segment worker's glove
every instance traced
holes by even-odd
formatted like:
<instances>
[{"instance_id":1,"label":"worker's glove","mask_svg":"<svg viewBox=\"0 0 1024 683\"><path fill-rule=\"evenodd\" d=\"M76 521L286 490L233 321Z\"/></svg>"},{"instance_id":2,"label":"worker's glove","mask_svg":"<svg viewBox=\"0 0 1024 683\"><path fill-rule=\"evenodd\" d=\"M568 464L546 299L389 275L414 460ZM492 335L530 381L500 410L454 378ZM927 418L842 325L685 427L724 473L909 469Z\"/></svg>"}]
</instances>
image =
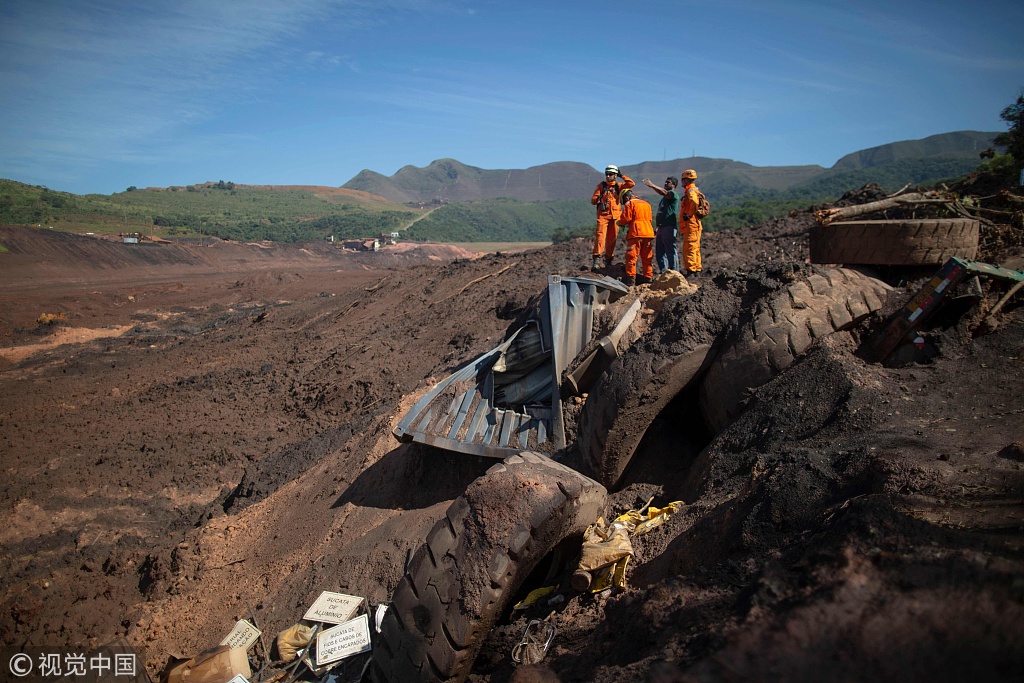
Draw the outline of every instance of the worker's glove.
<instances>
[{"instance_id":1,"label":"worker's glove","mask_svg":"<svg viewBox=\"0 0 1024 683\"><path fill-rule=\"evenodd\" d=\"M622 178L623 176L621 172L622 171L618 172L617 171L616 175L618 178Z\"/></svg>"}]
</instances>

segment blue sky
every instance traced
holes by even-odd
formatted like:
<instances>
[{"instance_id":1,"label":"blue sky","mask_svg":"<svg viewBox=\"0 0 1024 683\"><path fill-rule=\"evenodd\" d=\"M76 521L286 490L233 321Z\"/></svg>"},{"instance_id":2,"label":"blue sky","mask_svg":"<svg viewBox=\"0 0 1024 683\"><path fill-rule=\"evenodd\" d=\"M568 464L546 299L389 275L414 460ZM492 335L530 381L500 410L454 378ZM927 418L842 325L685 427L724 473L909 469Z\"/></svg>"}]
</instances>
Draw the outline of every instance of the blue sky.
<instances>
[{"instance_id":1,"label":"blue sky","mask_svg":"<svg viewBox=\"0 0 1024 683\"><path fill-rule=\"evenodd\" d=\"M579 161L596 167L699 155L733 159L757 165L831 165L848 153L882 144L959 130L1005 131L999 112L1024 89L1024 2L813 1L615 2L498 2L355 0L152 0L3 0L0 17L0 177L82 194L221 180L239 183L342 185L365 167L389 176L406 164L422 166L445 156L482 168L522 168L557 161Z\"/></svg>"}]
</instances>

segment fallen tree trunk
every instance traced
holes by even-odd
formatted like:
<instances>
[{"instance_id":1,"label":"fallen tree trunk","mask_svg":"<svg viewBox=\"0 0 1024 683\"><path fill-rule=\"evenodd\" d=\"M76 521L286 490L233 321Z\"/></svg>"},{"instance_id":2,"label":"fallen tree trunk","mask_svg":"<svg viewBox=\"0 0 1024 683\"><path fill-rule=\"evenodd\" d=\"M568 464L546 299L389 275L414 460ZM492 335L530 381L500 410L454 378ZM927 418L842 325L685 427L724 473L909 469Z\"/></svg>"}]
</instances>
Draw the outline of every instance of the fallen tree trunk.
<instances>
[{"instance_id":1,"label":"fallen tree trunk","mask_svg":"<svg viewBox=\"0 0 1024 683\"><path fill-rule=\"evenodd\" d=\"M966 207L958 201L949 204L948 208L955 213L963 217L977 220L984 225L991 227L995 225L992 221L983 217L979 214L984 213L991 214L1003 214L1003 212L993 210L983 209L980 207ZM1013 215L1009 213L1005 214L1009 216Z\"/></svg>"},{"instance_id":2,"label":"fallen tree trunk","mask_svg":"<svg viewBox=\"0 0 1024 683\"><path fill-rule=\"evenodd\" d=\"M946 198L935 192L911 193L903 195L890 197L885 199L858 205L820 210L815 212L815 217L820 225L827 225L836 220L847 219L899 206L913 204L944 203L952 200Z\"/></svg>"},{"instance_id":3,"label":"fallen tree trunk","mask_svg":"<svg viewBox=\"0 0 1024 683\"><path fill-rule=\"evenodd\" d=\"M1003 201L1013 204L1020 205L1024 205L1024 197L1018 196L1013 194L1008 190L1003 189L996 196Z\"/></svg>"}]
</instances>

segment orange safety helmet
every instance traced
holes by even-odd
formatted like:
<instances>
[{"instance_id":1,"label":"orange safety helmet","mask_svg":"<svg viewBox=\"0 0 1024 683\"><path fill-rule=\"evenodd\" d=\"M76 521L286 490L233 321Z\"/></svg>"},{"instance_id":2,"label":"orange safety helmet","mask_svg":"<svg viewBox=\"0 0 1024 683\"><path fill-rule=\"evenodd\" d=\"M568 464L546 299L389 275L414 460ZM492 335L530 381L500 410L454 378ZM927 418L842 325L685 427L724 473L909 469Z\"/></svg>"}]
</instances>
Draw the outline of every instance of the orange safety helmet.
<instances>
[{"instance_id":1,"label":"orange safety helmet","mask_svg":"<svg viewBox=\"0 0 1024 683\"><path fill-rule=\"evenodd\" d=\"M691 169L687 169L682 173L681 177L684 179L696 180L698 176L695 170Z\"/></svg>"}]
</instances>

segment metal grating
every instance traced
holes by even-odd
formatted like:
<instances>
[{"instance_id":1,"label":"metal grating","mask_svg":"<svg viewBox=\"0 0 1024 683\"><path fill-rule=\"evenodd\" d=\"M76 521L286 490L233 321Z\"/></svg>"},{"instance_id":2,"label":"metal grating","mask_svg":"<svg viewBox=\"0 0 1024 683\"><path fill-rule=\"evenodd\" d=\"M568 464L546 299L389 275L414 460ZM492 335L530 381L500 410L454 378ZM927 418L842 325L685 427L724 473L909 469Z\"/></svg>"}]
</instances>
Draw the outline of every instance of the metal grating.
<instances>
[{"instance_id":1,"label":"metal grating","mask_svg":"<svg viewBox=\"0 0 1024 683\"><path fill-rule=\"evenodd\" d=\"M552 454L566 447L559 380L567 365L589 344L592 336L595 307L629 291L625 285L611 278L569 278L551 275L547 289L535 316L497 347L480 356L433 387L402 418L393 433L402 442L413 441L479 456L503 458L522 449Z\"/></svg>"}]
</instances>

